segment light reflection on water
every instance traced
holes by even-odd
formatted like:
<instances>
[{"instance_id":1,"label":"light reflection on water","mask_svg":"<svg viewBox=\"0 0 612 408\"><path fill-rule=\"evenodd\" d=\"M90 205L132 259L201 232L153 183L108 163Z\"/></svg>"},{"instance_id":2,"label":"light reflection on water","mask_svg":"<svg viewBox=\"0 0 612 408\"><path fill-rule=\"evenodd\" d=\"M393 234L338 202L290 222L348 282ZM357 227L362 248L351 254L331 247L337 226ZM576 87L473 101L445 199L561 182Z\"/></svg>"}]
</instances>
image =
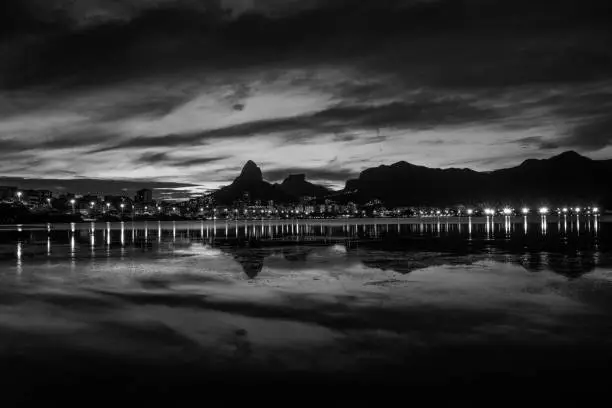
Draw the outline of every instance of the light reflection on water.
<instances>
[{"instance_id":1,"label":"light reflection on water","mask_svg":"<svg viewBox=\"0 0 612 408\"><path fill-rule=\"evenodd\" d=\"M16 330L44 340L57 335L80 346L154 358L178 352L160 326L189 343L221 356L221 361L264 361L273 348L289 345L322 353L320 358L305 350L303 358L281 352L278 357L310 369L314 361L329 369L357 364L347 347L357 340L367 342L385 362L397 361L398 343L380 342L383 337L413 345L451 343L465 339L486 344L491 338L525 342L552 341L580 342L590 337L605 340L612 314L612 237L609 226L596 218L506 217L469 218L458 221L446 219L374 222L344 221L326 222L303 220L286 222L102 223L0 229L0 295L10 307L0 306L0 329ZM227 344L238 340L252 345L251 354L223 354ZM134 341L132 329L144 327L145 336ZM373 344L370 333L378 333Z\"/></svg>"},{"instance_id":2,"label":"light reflection on water","mask_svg":"<svg viewBox=\"0 0 612 408\"><path fill-rule=\"evenodd\" d=\"M601 223L598 217L584 219L561 217L553 221L546 216L536 218L507 216L498 218L488 216L476 222L470 217L457 222L437 219L402 222L396 220L391 223L327 222L303 220L278 223L269 221L250 222L142 223L69 224L67 230L60 225L47 225L44 230L19 226L16 230L0 229L0 242L6 244L12 241L15 246L16 261L19 269L23 268L23 250L32 255L27 262L36 262L40 248L39 242L45 242L44 255L57 259L68 258L73 268L77 261L87 258L84 249L89 248L88 256L92 259L98 257L117 257L122 260L135 255L137 250L153 251L163 256L171 253L172 249L196 244L221 245L233 247L260 245L269 246L290 244L295 245L311 244L330 245L339 242L351 247L375 244L383 247L387 244L399 246L406 251L438 251L453 243L455 249L461 248L462 254L485 252L490 253L499 249L510 253L518 251L556 252L584 250L588 252L607 250L608 234L600 240ZM522 224L522 228L516 228L516 224Z\"/></svg>"}]
</instances>

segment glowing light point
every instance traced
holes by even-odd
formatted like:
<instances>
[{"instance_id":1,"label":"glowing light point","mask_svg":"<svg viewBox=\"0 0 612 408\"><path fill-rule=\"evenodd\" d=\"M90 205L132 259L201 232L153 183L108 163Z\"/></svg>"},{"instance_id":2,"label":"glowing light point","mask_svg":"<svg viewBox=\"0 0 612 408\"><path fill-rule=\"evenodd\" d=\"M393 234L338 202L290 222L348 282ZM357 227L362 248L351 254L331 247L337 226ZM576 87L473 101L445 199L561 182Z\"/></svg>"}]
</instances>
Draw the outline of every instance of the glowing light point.
<instances>
[{"instance_id":1,"label":"glowing light point","mask_svg":"<svg viewBox=\"0 0 612 408\"><path fill-rule=\"evenodd\" d=\"M468 209L467 212L468 215L472 215L474 211L472 209Z\"/></svg>"},{"instance_id":2,"label":"glowing light point","mask_svg":"<svg viewBox=\"0 0 612 408\"><path fill-rule=\"evenodd\" d=\"M530 211L529 208L523 208L522 211L523 214L525 215L529 214Z\"/></svg>"},{"instance_id":3,"label":"glowing light point","mask_svg":"<svg viewBox=\"0 0 612 408\"><path fill-rule=\"evenodd\" d=\"M548 214L549 210L547 207L542 207L542 209L541 207L539 211L540 213L540 214L544 215Z\"/></svg>"},{"instance_id":4,"label":"glowing light point","mask_svg":"<svg viewBox=\"0 0 612 408\"><path fill-rule=\"evenodd\" d=\"M593 213L598 213L599 212L599 208L598 207L594 207L593 209Z\"/></svg>"},{"instance_id":5,"label":"glowing light point","mask_svg":"<svg viewBox=\"0 0 612 408\"><path fill-rule=\"evenodd\" d=\"M577 207L576 206L575 211L576 213L580 213L581 212L581 208Z\"/></svg>"},{"instance_id":6,"label":"glowing light point","mask_svg":"<svg viewBox=\"0 0 612 408\"><path fill-rule=\"evenodd\" d=\"M504 208L503 211L504 215L508 216L512 214L512 209L508 208Z\"/></svg>"}]
</instances>

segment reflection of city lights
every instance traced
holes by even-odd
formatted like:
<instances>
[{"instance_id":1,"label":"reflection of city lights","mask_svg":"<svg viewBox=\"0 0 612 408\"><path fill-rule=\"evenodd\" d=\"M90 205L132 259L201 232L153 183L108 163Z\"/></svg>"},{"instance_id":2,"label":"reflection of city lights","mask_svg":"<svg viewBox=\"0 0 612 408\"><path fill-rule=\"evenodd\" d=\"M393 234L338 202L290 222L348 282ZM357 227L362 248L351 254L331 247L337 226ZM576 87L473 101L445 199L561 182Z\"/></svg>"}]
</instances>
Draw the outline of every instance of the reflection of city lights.
<instances>
[{"instance_id":1,"label":"reflection of city lights","mask_svg":"<svg viewBox=\"0 0 612 408\"><path fill-rule=\"evenodd\" d=\"M503 212L505 216L506 215L510 215L512 214L512 210L509 208L504 208Z\"/></svg>"},{"instance_id":2,"label":"reflection of city lights","mask_svg":"<svg viewBox=\"0 0 612 408\"><path fill-rule=\"evenodd\" d=\"M523 214L525 215L529 214L530 211L529 208L523 208L522 211Z\"/></svg>"},{"instance_id":3,"label":"reflection of city lights","mask_svg":"<svg viewBox=\"0 0 612 408\"><path fill-rule=\"evenodd\" d=\"M541 209L540 207L540 211L539 209L540 214L544 215L548 213L549 211L550 210L546 207L542 207Z\"/></svg>"}]
</instances>

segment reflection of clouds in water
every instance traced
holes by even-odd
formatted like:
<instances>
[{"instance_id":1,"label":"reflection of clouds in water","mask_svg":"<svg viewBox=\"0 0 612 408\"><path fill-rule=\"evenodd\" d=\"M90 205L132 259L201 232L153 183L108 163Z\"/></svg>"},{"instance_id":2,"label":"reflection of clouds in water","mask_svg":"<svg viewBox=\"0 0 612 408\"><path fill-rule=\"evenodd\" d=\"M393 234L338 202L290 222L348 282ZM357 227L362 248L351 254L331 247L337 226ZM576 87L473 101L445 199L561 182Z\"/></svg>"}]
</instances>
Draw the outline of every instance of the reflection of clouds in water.
<instances>
[{"instance_id":1,"label":"reflection of clouds in water","mask_svg":"<svg viewBox=\"0 0 612 408\"><path fill-rule=\"evenodd\" d=\"M64 280L34 280L28 286L16 284L1 290L0 298L13 305L0 311L0 330L21 330L43 340L50 338L81 348L152 359L189 355L191 359L206 358L207 364L223 367L227 364L265 364L265 360L275 356L281 365L311 369L317 364L327 370L357 364L344 350L365 347L381 359L391 359L407 345L425 348L454 343L487 344L491 339L531 341L577 341L592 335L608 319L596 309L608 303L610 287L595 284L603 280L570 280L550 272L532 273L517 265L477 260L470 265L445 265L420 268L407 275L366 266L360 259L370 252L357 251L339 252L330 247L288 248L212 248L200 245L184 251L187 256L167 257L155 260L133 258L131 269L120 263L112 264L100 271L93 263L79 263L79 272ZM243 279L242 256L247 261L264 258L265 271L254 280ZM81 282L74 281L74 276L88 278ZM592 273L607 277L607 272Z\"/></svg>"},{"instance_id":2,"label":"reflection of clouds in water","mask_svg":"<svg viewBox=\"0 0 612 408\"><path fill-rule=\"evenodd\" d=\"M518 218L518 226L509 225L512 240L505 239L508 226L474 224L473 231L463 227L462 234L473 233L468 250L461 247L463 241L427 241L445 237L460 228L424 226L418 241L379 240L351 245L335 229L315 227L329 238L328 246L319 243L262 242L245 238L246 232L228 232L242 240L223 242L225 224L213 243L213 231L199 223L190 230L168 223L163 239L161 224L142 233L123 234L123 227L103 225L99 236L73 234L69 225L65 239L54 235L52 253L47 230L38 242L45 262L53 261L53 268L33 254L37 245L27 242L23 244L21 281L4 273L0 301L12 307L0 310L0 330L21 330L44 339L60 337L68 344L154 358L184 350L217 355L224 363L233 359L255 361L279 354L286 364L298 355L312 356L312 349L337 350L364 344L387 356L393 343L429 345L466 341L485 344L490 338L526 341L564 339L569 341L605 333L609 323L606 312L612 309L610 277L605 268L606 255L581 249L580 255L546 251L541 240L535 242L537 250L526 251L522 241L514 248L514 237L525 237ZM398 234L396 223L389 228L373 226L362 234ZM90 248L103 247L107 252L103 264ZM537 224L531 225L528 234L542 236ZM16 244L14 240L7 251L13 256ZM72 259L75 274L66 273ZM312 364L311 358L302 359L304 365ZM502 234L501 240L494 240L497 230ZM415 233L419 233L422 224L414 225ZM556 233L553 223L548 238ZM294 349L295 354L279 352Z\"/></svg>"}]
</instances>

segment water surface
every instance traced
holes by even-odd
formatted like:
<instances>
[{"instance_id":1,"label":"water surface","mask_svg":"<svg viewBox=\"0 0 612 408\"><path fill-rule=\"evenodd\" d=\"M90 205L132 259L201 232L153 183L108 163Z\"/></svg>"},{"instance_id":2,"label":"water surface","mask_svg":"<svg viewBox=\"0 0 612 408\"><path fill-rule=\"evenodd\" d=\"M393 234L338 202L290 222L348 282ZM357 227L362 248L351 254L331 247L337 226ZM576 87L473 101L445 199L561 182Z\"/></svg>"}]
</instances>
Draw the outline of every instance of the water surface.
<instances>
[{"instance_id":1,"label":"water surface","mask_svg":"<svg viewBox=\"0 0 612 408\"><path fill-rule=\"evenodd\" d=\"M0 360L9 371L17 398L31 397L32 387L57 389L108 382L110 389L137 394L152 384L187 387L239 379L255 384L297 381L330 384L415 384L439 387L476 382L488 387L519 381L572 382L573 372L581 372L581 381L597 384L610 361L612 326L612 225L595 218L514 218L487 220L452 219L253 222L166 222L21 226L4 226L0 231Z\"/></svg>"}]
</instances>

